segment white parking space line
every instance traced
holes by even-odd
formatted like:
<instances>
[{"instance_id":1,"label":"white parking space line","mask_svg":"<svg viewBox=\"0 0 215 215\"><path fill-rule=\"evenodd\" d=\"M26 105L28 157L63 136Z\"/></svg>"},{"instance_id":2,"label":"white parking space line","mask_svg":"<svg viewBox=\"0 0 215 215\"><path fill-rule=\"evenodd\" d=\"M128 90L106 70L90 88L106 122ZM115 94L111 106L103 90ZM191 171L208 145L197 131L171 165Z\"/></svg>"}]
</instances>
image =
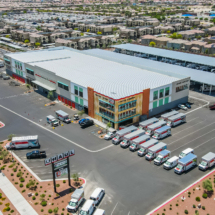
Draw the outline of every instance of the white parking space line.
<instances>
[{"instance_id":1,"label":"white parking space line","mask_svg":"<svg viewBox=\"0 0 215 215\"><path fill-rule=\"evenodd\" d=\"M113 213L115 210L118 204L118 201L112 211L111 215L113 215Z\"/></svg>"},{"instance_id":2,"label":"white parking space line","mask_svg":"<svg viewBox=\"0 0 215 215\"><path fill-rule=\"evenodd\" d=\"M187 123L188 123L194 120L199 118L200 117L195 117L197 118L194 118L188 121Z\"/></svg>"},{"instance_id":3,"label":"white parking space line","mask_svg":"<svg viewBox=\"0 0 215 215\"><path fill-rule=\"evenodd\" d=\"M174 141L169 144L168 145L168 146L171 145L176 142L188 136L192 135L192 134L197 132L203 129L204 128L205 128L213 124L215 124L215 122L209 124L208 125L201 128L193 132L189 133L189 134L182 137Z\"/></svg>"},{"instance_id":4,"label":"white parking space line","mask_svg":"<svg viewBox=\"0 0 215 215\"><path fill-rule=\"evenodd\" d=\"M200 121L202 122L199 122L195 124L184 129L178 132L173 134L174 135L178 134L186 130L199 124L205 121Z\"/></svg>"},{"instance_id":5,"label":"white parking space line","mask_svg":"<svg viewBox=\"0 0 215 215\"><path fill-rule=\"evenodd\" d=\"M212 138L206 141L199 145L193 148L195 149L199 147L212 140L215 139L215 137L213 138Z\"/></svg>"},{"instance_id":6,"label":"white parking space line","mask_svg":"<svg viewBox=\"0 0 215 215\"><path fill-rule=\"evenodd\" d=\"M179 145L181 146L171 151L173 152L182 147L194 141L195 140L196 140L208 134L209 133L213 132L215 129L212 130L206 133L205 134L198 137L182 145Z\"/></svg>"},{"instance_id":7,"label":"white parking space line","mask_svg":"<svg viewBox=\"0 0 215 215\"><path fill-rule=\"evenodd\" d=\"M79 145L79 144L64 137L59 134L55 133L54 131L50 130L45 127L44 127L37 123L17 113L13 111L8 108L4 107L5 106L0 105L0 107L20 117L32 123L33 124L34 124L43 129L50 132L55 135L75 145L78 147L83 149L89 152L94 153L102 151L109 148L113 146L113 144L110 145L105 147L98 150L93 151L93 150L88 149L83 146Z\"/></svg>"},{"instance_id":8,"label":"white parking space line","mask_svg":"<svg viewBox=\"0 0 215 215\"><path fill-rule=\"evenodd\" d=\"M130 215L130 210L128 214L129 215Z\"/></svg>"}]
</instances>

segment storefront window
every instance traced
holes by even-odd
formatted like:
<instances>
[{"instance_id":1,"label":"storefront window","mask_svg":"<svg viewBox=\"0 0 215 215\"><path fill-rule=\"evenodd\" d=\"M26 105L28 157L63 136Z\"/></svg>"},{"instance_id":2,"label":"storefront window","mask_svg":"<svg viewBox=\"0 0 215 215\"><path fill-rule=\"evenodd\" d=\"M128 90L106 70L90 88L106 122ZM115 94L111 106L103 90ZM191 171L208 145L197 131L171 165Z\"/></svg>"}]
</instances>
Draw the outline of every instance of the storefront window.
<instances>
[{"instance_id":1,"label":"storefront window","mask_svg":"<svg viewBox=\"0 0 215 215\"><path fill-rule=\"evenodd\" d=\"M162 98L164 95L164 89L161 89L159 93L159 98Z\"/></svg>"},{"instance_id":2,"label":"storefront window","mask_svg":"<svg viewBox=\"0 0 215 215\"><path fill-rule=\"evenodd\" d=\"M129 117L136 114L136 108L131 110L130 110L119 114L118 117L119 120Z\"/></svg>"},{"instance_id":3,"label":"storefront window","mask_svg":"<svg viewBox=\"0 0 215 215\"><path fill-rule=\"evenodd\" d=\"M136 107L136 100L131 102L130 102L120 105L119 106L119 110L118 108L119 112L126 110L130 108Z\"/></svg>"},{"instance_id":4,"label":"storefront window","mask_svg":"<svg viewBox=\"0 0 215 215\"><path fill-rule=\"evenodd\" d=\"M112 105L101 100L99 100L99 105L105 108L111 110L109 111L114 111L115 109L114 105Z\"/></svg>"},{"instance_id":5,"label":"storefront window","mask_svg":"<svg viewBox=\"0 0 215 215\"><path fill-rule=\"evenodd\" d=\"M158 99L158 91L154 91L153 97L153 101L154 100Z\"/></svg>"},{"instance_id":6,"label":"storefront window","mask_svg":"<svg viewBox=\"0 0 215 215\"><path fill-rule=\"evenodd\" d=\"M169 87L165 88L165 96L168 96L169 94Z\"/></svg>"},{"instance_id":7,"label":"storefront window","mask_svg":"<svg viewBox=\"0 0 215 215\"><path fill-rule=\"evenodd\" d=\"M188 89L188 85L187 84L185 85L181 85L183 86L176 87L176 92L178 92Z\"/></svg>"},{"instance_id":8,"label":"storefront window","mask_svg":"<svg viewBox=\"0 0 215 215\"><path fill-rule=\"evenodd\" d=\"M99 113L101 113L103 115L112 119L114 119L114 114L102 108L99 108Z\"/></svg>"}]
</instances>

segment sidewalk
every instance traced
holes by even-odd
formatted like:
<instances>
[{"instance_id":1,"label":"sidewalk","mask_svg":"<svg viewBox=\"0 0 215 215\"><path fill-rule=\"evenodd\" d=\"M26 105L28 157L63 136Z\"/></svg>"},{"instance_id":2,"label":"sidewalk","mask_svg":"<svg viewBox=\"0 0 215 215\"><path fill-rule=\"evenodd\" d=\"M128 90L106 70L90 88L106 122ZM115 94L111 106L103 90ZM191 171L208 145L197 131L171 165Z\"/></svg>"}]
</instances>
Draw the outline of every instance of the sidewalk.
<instances>
[{"instance_id":1,"label":"sidewalk","mask_svg":"<svg viewBox=\"0 0 215 215\"><path fill-rule=\"evenodd\" d=\"M7 197L18 211L21 215L38 215L37 213L27 201L19 192L14 186L7 178L7 177L2 175L2 173L0 173L0 187Z\"/></svg>"}]
</instances>

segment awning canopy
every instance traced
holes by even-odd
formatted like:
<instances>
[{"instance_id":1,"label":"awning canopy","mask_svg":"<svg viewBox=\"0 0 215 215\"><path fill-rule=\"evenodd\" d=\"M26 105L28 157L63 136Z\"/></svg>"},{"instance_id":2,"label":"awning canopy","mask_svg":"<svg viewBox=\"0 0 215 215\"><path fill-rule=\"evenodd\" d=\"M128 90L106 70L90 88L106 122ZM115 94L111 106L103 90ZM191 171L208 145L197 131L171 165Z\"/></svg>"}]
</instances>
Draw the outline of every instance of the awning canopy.
<instances>
[{"instance_id":1,"label":"awning canopy","mask_svg":"<svg viewBox=\"0 0 215 215\"><path fill-rule=\"evenodd\" d=\"M56 90L56 88L45 85L45 84L38 81L31 81L34 83L37 85L38 85L48 90L48 91L52 91Z\"/></svg>"}]
</instances>

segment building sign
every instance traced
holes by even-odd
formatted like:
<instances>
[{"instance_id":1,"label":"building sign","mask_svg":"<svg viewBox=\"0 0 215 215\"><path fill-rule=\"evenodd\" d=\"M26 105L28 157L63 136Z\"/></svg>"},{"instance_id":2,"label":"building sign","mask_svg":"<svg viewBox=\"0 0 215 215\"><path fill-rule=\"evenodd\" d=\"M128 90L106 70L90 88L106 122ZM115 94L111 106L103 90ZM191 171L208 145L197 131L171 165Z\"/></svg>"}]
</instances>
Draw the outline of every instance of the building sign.
<instances>
[{"instance_id":1,"label":"building sign","mask_svg":"<svg viewBox=\"0 0 215 215\"><path fill-rule=\"evenodd\" d=\"M176 83L176 85L180 85L188 82L191 80L187 79L189 80L186 80Z\"/></svg>"},{"instance_id":2,"label":"building sign","mask_svg":"<svg viewBox=\"0 0 215 215\"><path fill-rule=\"evenodd\" d=\"M68 173L68 168L66 167L64 168L62 168L55 172L55 178L59 178L61 176L69 174Z\"/></svg>"},{"instance_id":3,"label":"building sign","mask_svg":"<svg viewBox=\"0 0 215 215\"><path fill-rule=\"evenodd\" d=\"M109 103L114 105L115 103L116 102L112 99L109 99Z\"/></svg>"},{"instance_id":4,"label":"building sign","mask_svg":"<svg viewBox=\"0 0 215 215\"><path fill-rule=\"evenodd\" d=\"M57 83L53 81L48 79L48 78L42 76L37 74L34 74L37 76L51 82L52 83L56 84Z\"/></svg>"},{"instance_id":5,"label":"building sign","mask_svg":"<svg viewBox=\"0 0 215 215\"><path fill-rule=\"evenodd\" d=\"M100 99L114 105L115 104L115 100L107 97L102 96L98 94L96 94L94 95L100 98L98 99Z\"/></svg>"},{"instance_id":6,"label":"building sign","mask_svg":"<svg viewBox=\"0 0 215 215\"><path fill-rule=\"evenodd\" d=\"M67 166L67 159L54 163L54 168L55 170L63 167Z\"/></svg>"},{"instance_id":7,"label":"building sign","mask_svg":"<svg viewBox=\"0 0 215 215\"><path fill-rule=\"evenodd\" d=\"M46 158L44 161L45 166L50 165L52 163L54 163L61 160L69 157L75 155L75 151L74 150L71 150L67 151L63 153L56 155L50 158Z\"/></svg>"},{"instance_id":8,"label":"building sign","mask_svg":"<svg viewBox=\"0 0 215 215\"><path fill-rule=\"evenodd\" d=\"M131 101L137 99L133 96L134 97L130 97L119 101L119 103L125 103L129 101Z\"/></svg>"}]
</instances>

